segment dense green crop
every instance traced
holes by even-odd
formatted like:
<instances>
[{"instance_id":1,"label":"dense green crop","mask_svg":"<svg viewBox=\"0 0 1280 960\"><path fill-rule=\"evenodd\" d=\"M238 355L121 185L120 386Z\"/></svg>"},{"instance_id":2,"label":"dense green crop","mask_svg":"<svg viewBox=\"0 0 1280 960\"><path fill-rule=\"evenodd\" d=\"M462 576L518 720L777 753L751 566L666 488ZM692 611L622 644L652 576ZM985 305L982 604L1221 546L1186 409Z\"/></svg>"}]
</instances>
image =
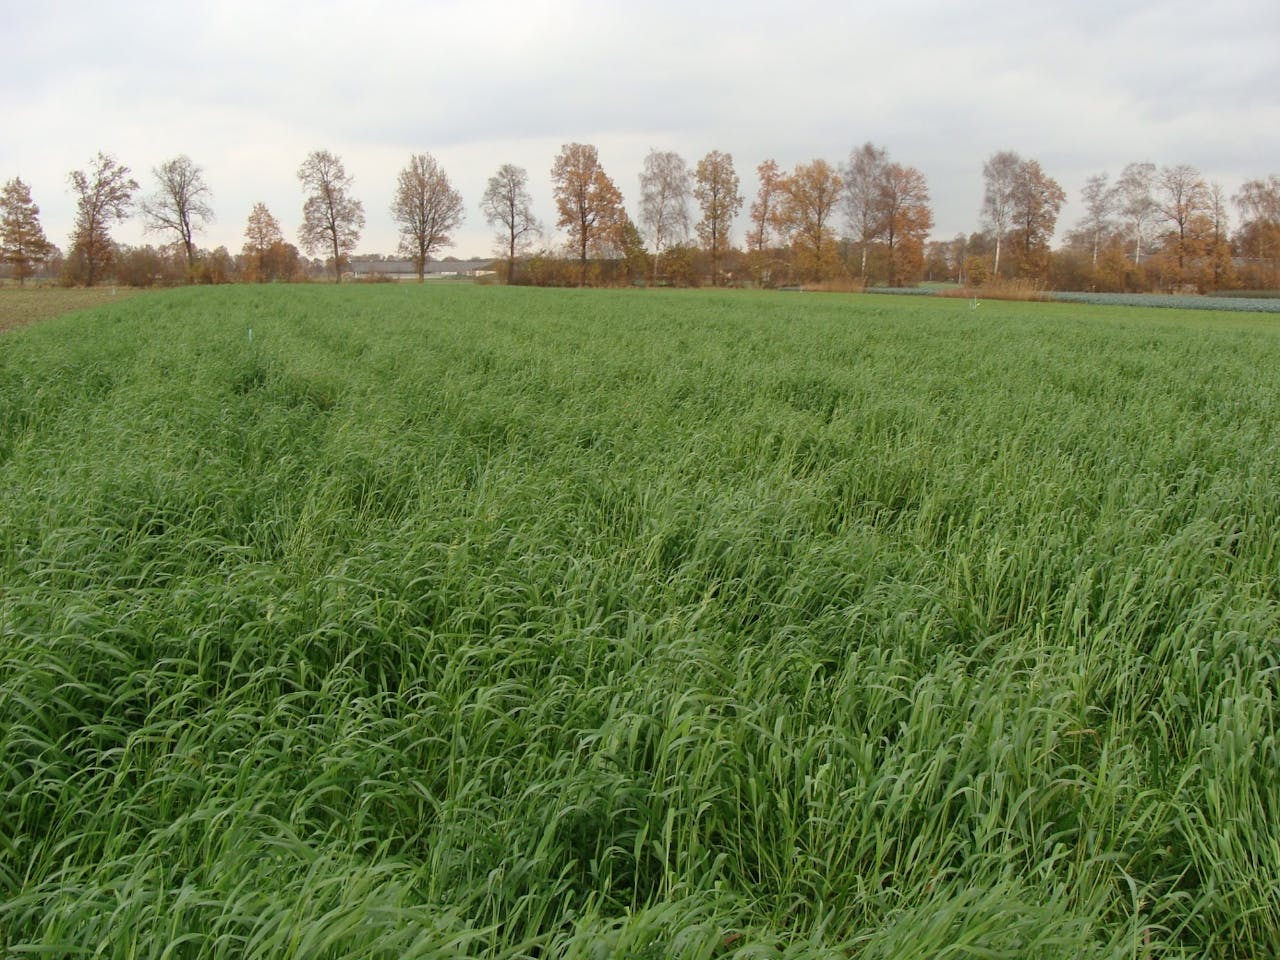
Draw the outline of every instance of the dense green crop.
<instances>
[{"instance_id":1,"label":"dense green crop","mask_svg":"<svg viewBox=\"0 0 1280 960\"><path fill-rule=\"evenodd\" d=\"M1268 317L1058 305L830 296L379 287L184 289L4 334L0 351L0 939L3 954L122 957L1255 957L1280 953L1280 758L1276 740L1280 618L1280 328Z\"/></svg>"}]
</instances>

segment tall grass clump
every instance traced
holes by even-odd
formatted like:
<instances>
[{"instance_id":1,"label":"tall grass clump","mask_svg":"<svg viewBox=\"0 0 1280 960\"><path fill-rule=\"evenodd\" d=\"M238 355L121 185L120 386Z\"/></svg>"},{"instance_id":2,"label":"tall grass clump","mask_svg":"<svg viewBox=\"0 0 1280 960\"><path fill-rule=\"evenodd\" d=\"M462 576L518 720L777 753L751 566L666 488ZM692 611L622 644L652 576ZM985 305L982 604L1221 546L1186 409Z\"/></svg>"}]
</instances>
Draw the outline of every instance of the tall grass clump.
<instances>
[{"instance_id":1,"label":"tall grass clump","mask_svg":"<svg viewBox=\"0 0 1280 960\"><path fill-rule=\"evenodd\" d=\"M1280 532L1280 335L1266 318L1045 304L701 292L625 292L375 286L171 291L7 333L0 362L0 940L4 956L667 958L1246 958L1280 953L1280 758L1277 747Z\"/></svg>"}]
</instances>

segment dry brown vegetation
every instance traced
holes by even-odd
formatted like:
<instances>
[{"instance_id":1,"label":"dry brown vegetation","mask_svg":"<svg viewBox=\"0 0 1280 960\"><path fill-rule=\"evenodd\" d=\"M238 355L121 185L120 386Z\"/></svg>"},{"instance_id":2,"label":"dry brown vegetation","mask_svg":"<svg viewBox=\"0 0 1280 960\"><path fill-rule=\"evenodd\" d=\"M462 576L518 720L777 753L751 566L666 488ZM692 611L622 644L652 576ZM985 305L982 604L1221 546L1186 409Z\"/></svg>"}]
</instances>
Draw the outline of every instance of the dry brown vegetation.
<instances>
[{"instance_id":1,"label":"dry brown vegetation","mask_svg":"<svg viewBox=\"0 0 1280 960\"><path fill-rule=\"evenodd\" d=\"M48 319L68 313L97 306L124 298L138 295L141 291L135 288L94 287L89 288L33 287L12 287L0 286L0 332L38 320Z\"/></svg>"},{"instance_id":2,"label":"dry brown vegetation","mask_svg":"<svg viewBox=\"0 0 1280 960\"><path fill-rule=\"evenodd\" d=\"M1041 301L1050 299L1042 282L1034 279L1002 279L990 280L978 286L964 286L940 289L936 296L968 299L972 298L992 300Z\"/></svg>"},{"instance_id":3,"label":"dry brown vegetation","mask_svg":"<svg viewBox=\"0 0 1280 960\"><path fill-rule=\"evenodd\" d=\"M859 279L846 277L829 279L821 282L802 284L800 288L807 292L850 293L862 293L866 291L866 287Z\"/></svg>"}]
</instances>

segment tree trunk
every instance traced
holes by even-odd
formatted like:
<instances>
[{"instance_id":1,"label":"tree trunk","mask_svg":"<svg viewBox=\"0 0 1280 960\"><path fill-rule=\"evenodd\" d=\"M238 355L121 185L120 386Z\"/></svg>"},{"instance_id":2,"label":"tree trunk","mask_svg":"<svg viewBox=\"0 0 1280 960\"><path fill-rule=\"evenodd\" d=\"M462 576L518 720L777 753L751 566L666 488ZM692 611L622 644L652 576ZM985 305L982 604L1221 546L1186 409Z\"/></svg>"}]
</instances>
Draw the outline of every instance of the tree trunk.
<instances>
[{"instance_id":1,"label":"tree trunk","mask_svg":"<svg viewBox=\"0 0 1280 960\"><path fill-rule=\"evenodd\" d=\"M713 288L719 286L718 253L718 232L713 221L711 233L712 284Z\"/></svg>"},{"instance_id":2,"label":"tree trunk","mask_svg":"<svg viewBox=\"0 0 1280 960\"><path fill-rule=\"evenodd\" d=\"M896 241L893 227L891 226L886 237L886 242L888 257L889 284L892 288L897 286L897 273L895 253Z\"/></svg>"}]
</instances>

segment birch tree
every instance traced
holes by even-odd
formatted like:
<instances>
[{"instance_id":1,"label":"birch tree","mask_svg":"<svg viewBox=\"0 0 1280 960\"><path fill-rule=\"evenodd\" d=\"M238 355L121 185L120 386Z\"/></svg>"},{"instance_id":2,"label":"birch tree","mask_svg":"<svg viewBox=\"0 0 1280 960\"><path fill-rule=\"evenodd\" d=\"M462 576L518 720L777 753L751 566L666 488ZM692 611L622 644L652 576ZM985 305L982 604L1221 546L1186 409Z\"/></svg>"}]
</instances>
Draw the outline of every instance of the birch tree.
<instances>
[{"instance_id":1,"label":"birch tree","mask_svg":"<svg viewBox=\"0 0 1280 960\"><path fill-rule=\"evenodd\" d=\"M1156 218L1158 210L1152 193L1156 170L1155 164L1146 161L1130 163L1124 168L1117 182L1119 208L1131 233L1134 246L1133 262L1140 265L1143 246L1147 231Z\"/></svg>"},{"instance_id":2,"label":"birch tree","mask_svg":"<svg viewBox=\"0 0 1280 960\"><path fill-rule=\"evenodd\" d=\"M1090 176L1087 180L1080 195L1085 207L1085 216L1080 222L1078 229L1087 238L1091 251L1091 269L1096 272L1099 254L1103 240L1111 230L1111 218L1117 204L1117 191L1109 184L1109 173L1104 172Z\"/></svg>"},{"instance_id":3,"label":"birch tree","mask_svg":"<svg viewBox=\"0 0 1280 960\"><path fill-rule=\"evenodd\" d=\"M1274 286L1280 283L1280 175L1273 174L1266 178L1258 178L1247 180L1233 198L1242 220L1235 237L1242 253L1256 261L1251 272L1256 275L1258 285Z\"/></svg>"},{"instance_id":4,"label":"birch tree","mask_svg":"<svg viewBox=\"0 0 1280 960\"><path fill-rule=\"evenodd\" d=\"M640 219L648 234L654 250L653 270L655 279L659 273L663 249L686 239L689 231L689 201L692 187L691 178L686 162L674 151L651 150L645 159L640 178L641 190Z\"/></svg>"},{"instance_id":5,"label":"birch tree","mask_svg":"<svg viewBox=\"0 0 1280 960\"><path fill-rule=\"evenodd\" d=\"M743 203L743 198L739 190L740 183L730 154L713 150L698 162L694 176L695 183L693 194L700 207L702 215L696 227L698 237L711 260L712 286L720 284L720 262L729 248L730 228Z\"/></svg>"},{"instance_id":6,"label":"birch tree","mask_svg":"<svg viewBox=\"0 0 1280 960\"><path fill-rule=\"evenodd\" d=\"M1003 239L1011 224L1013 217L1014 194L1021 159L1017 153L1012 151L1000 151L988 158L983 167L984 185L983 216L986 224L992 232L995 240L994 259L992 274L993 278L998 277Z\"/></svg>"},{"instance_id":7,"label":"birch tree","mask_svg":"<svg viewBox=\"0 0 1280 960\"><path fill-rule=\"evenodd\" d=\"M884 171L888 163L887 151L868 142L852 151L843 172L844 194L843 200L846 219L852 237L858 242L860 249L860 277L863 284L867 282L868 254L871 244L880 239L885 227L880 196Z\"/></svg>"}]
</instances>

